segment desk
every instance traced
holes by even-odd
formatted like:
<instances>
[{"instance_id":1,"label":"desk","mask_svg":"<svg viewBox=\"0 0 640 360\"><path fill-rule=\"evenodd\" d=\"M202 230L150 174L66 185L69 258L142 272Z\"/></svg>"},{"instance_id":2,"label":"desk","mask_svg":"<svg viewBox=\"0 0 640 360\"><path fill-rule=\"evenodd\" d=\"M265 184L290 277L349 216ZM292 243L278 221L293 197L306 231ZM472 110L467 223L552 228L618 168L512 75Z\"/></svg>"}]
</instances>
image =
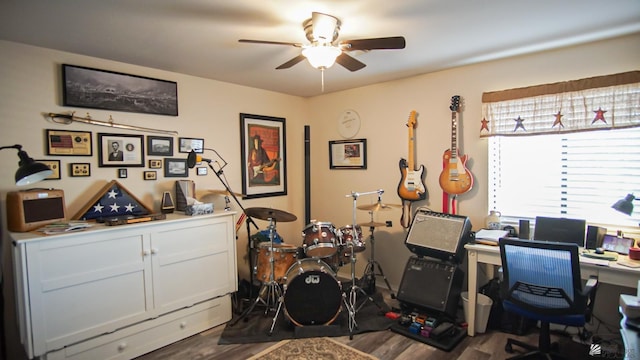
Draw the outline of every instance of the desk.
<instances>
[{"instance_id":1,"label":"desk","mask_svg":"<svg viewBox=\"0 0 640 360\"><path fill-rule=\"evenodd\" d=\"M501 265L501 259L498 246L494 246L478 244L466 244L468 267L468 317L467 321L468 325L468 336L475 336L475 315L477 299L477 292L478 286L477 282L478 268L479 264ZM585 279L593 275L598 276L598 282L633 288L638 287L638 279L640 279L640 268L632 268L623 266L611 261L609 266L602 266L591 264L581 263L581 276Z\"/></svg>"}]
</instances>

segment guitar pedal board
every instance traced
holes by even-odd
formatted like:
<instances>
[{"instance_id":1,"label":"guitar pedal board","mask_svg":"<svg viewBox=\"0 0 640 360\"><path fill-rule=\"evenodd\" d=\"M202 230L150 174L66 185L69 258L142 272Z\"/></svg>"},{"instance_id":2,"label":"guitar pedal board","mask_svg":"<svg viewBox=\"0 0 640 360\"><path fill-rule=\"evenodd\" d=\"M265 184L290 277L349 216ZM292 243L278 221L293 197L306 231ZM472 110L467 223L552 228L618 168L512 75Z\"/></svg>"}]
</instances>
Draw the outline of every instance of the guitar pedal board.
<instances>
[{"instance_id":1,"label":"guitar pedal board","mask_svg":"<svg viewBox=\"0 0 640 360\"><path fill-rule=\"evenodd\" d=\"M466 335L466 329L452 323L447 320L438 318L427 314L416 312L402 313L397 317L396 322L391 325L391 331L410 338L417 341L430 345L445 351L451 351Z\"/></svg>"}]
</instances>

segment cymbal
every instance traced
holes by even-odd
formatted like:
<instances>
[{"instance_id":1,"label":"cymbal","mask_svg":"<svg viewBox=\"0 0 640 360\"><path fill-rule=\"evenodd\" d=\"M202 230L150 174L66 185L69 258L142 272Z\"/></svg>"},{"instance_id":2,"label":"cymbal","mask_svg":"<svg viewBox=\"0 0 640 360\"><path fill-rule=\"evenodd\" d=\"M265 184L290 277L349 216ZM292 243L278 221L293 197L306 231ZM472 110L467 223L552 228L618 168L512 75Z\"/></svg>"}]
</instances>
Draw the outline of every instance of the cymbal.
<instances>
[{"instance_id":1,"label":"cymbal","mask_svg":"<svg viewBox=\"0 0 640 360\"><path fill-rule=\"evenodd\" d=\"M218 195L224 195L226 196L231 194L229 191L225 190L212 189L208 189L206 190L202 190L202 192L215 194ZM243 194L234 192L232 193L236 196L242 196L240 197L246 196Z\"/></svg>"},{"instance_id":2,"label":"cymbal","mask_svg":"<svg viewBox=\"0 0 640 360\"><path fill-rule=\"evenodd\" d=\"M362 226L363 227L385 227L386 225L386 223L374 222L368 222L366 223L359 223L358 225Z\"/></svg>"},{"instance_id":3,"label":"cymbal","mask_svg":"<svg viewBox=\"0 0 640 360\"><path fill-rule=\"evenodd\" d=\"M372 211L379 211L383 210L385 211L390 210L393 208L400 208L401 206L402 205L390 204L383 204L378 202L378 203L367 205L361 205L356 207L361 210Z\"/></svg>"},{"instance_id":4,"label":"cymbal","mask_svg":"<svg viewBox=\"0 0 640 360\"><path fill-rule=\"evenodd\" d=\"M297 220L297 217L294 215L285 211L270 208L258 207L254 207L252 208L247 208L246 211L247 215L258 219L267 220L272 219L279 222L291 222Z\"/></svg>"}]
</instances>

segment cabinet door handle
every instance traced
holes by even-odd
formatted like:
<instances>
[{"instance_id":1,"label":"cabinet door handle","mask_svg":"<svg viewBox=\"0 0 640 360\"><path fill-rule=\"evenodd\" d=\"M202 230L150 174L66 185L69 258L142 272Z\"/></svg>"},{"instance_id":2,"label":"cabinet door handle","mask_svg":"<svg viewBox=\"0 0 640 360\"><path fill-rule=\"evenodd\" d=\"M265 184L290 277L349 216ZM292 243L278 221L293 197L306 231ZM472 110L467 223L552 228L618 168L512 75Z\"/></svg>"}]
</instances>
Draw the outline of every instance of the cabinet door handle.
<instances>
[{"instance_id":1,"label":"cabinet door handle","mask_svg":"<svg viewBox=\"0 0 640 360\"><path fill-rule=\"evenodd\" d=\"M184 329L188 326L187 325L186 321L182 321L180 324L180 328L183 329Z\"/></svg>"},{"instance_id":2,"label":"cabinet door handle","mask_svg":"<svg viewBox=\"0 0 640 360\"><path fill-rule=\"evenodd\" d=\"M152 248L151 251L152 254L157 254L159 252L158 248Z\"/></svg>"},{"instance_id":3,"label":"cabinet door handle","mask_svg":"<svg viewBox=\"0 0 640 360\"><path fill-rule=\"evenodd\" d=\"M150 251L146 249L144 249L142 253L144 255L142 256L146 256L150 255Z\"/></svg>"},{"instance_id":4,"label":"cabinet door handle","mask_svg":"<svg viewBox=\"0 0 640 360\"><path fill-rule=\"evenodd\" d=\"M127 343L125 342L121 343L120 343L117 348L119 352L123 352L127 347Z\"/></svg>"}]
</instances>

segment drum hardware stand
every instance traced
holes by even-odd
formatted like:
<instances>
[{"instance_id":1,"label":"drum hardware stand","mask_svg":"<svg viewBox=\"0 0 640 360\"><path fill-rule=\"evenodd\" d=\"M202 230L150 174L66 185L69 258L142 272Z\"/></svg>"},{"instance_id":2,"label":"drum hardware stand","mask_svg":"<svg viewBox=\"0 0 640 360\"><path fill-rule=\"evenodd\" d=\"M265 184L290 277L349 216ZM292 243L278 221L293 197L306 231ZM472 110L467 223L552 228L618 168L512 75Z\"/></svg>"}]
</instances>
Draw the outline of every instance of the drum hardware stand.
<instances>
[{"instance_id":1,"label":"drum hardware stand","mask_svg":"<svg viewBox=\"0 0 640 360\"><path fill-rule=\"evenodd\" d=\"M369 226L370 233L369 240L371 243L371 255L368 261L363 274L363 277L370 277L373 281L375 290L375 282L376 276L381 276L384 280L390 292L391 299L395 299L395 295L386 276L385 276L381 266L377 260L375 260L375 249L374 226ZM371 222L373 224L373 211L369 211ZM379 273L375 273L375 266L377 266Z\"/></svg>"},{"instance_id":2,"label":"drum hardware stand","mask_svg":"<svg viewBox=\"0 0 640 360\"><path fill-rule=\"evenodd\" d=\"M233 326L242 319L246 318L253 310L258 303L265 305L265 315L272 309L277 310L269 334L271 334L275 325L276 319L279 313L283 299L283 294L279 284L275 280L274 249L273 243L275 228L275 221L273 218L269 218L269 223L270 253L269 260L271 272L268 281L262 284L255 300L250 307L241 314L236 320L229 323L229 326ZM275 307L277 301L277 308Z\"/></svg>"},{"instance_id":3,"label":"drum hardware stand","mask_svg":"<svg viewBox=\"0 0 640 360\"><path fill-rule=\"evenodd\" d=\"M356 313L365 305L367 300L371 301L381 310L383 310L381 306L359 286L357 284L355 280L355 266L356 258L354 250L354 246L358 239L358 232L355 230L357 225L356 222L356 218L357 198L362 195L377 194L379 199L384 190L378 189L380 190L363 193L352 192L345 197L353 197L353 203L352 217L353 223L353 234L351 248L351 284L349 292L349 301L343 298L346 307L348 312L348 322L350 337L351 340L353 337L353 329L358 327L355 319ZM367 298L357 307L356 307L358 291Z\"/></svg>"}]
</instances>

